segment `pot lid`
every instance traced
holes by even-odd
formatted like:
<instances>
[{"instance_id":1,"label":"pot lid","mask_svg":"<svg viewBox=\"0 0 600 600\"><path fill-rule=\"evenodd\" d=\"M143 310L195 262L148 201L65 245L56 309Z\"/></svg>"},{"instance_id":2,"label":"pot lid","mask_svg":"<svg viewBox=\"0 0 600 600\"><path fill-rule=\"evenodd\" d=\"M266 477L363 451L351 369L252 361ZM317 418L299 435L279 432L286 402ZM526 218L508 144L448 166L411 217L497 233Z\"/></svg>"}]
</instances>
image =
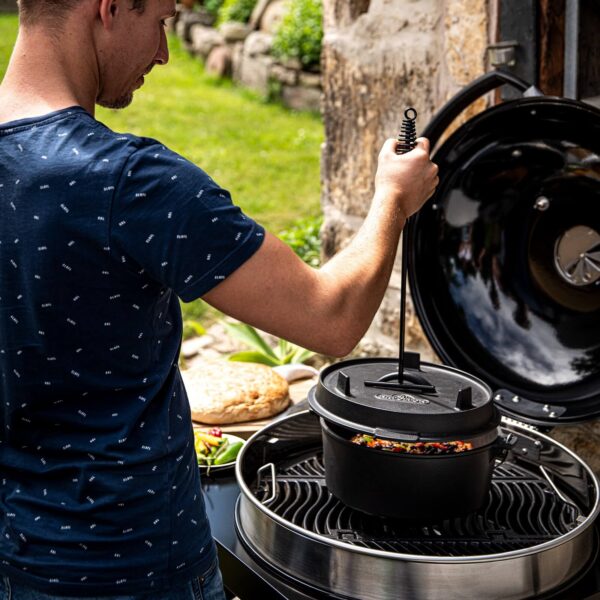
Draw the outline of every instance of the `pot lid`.
<instances>
[{"instance_id":1,"label":"pot lid","mask_svg":"<svg viewBox=\"0 0 600 600\"><path fill-rule=\"evenodd\" d=\"M432 439L459 439L487 432L498 425L499 416L491 400L491 389L484 383L470 375L449 367L419 362L417 354L406 354L409 368L404 371L406 379L423 386L426 392L398 390L398 360L390 358L367 358L342 361L325 368L320 374L318 384L309 394L309 404L316 413L327 420L360 432L406 441Z\"/></svg>"},{"instance_id":2,"label":"pot lid","mask_svg":"<svg viewBox=\"0 0 600 600\"><path fill-rule=\"evenodd\" d=\"M410 284L416 311L430 343L445 363L473 374L491 386L497 406L508 416L539 425L579 422L600 415L600 111L577 101L543 97L519 99L487 110L468 121L443 143L432 158L440 167L440 183L436 193L412 221L409 263Z\"/></svg>"}]
</instances>

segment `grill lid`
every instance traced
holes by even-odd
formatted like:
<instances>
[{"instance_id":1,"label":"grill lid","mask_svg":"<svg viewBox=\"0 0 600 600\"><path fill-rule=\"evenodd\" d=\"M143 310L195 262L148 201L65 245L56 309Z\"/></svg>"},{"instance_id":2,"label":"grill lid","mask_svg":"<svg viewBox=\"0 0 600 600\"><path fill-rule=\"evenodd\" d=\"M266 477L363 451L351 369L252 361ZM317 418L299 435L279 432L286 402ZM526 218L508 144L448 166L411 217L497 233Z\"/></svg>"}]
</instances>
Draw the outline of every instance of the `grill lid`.
<instances>
[{"instance_id":1,"label":"grill lid","mask_svg":"<svg viewBox=\"0 0 600 600\"><path fill-rule=\"evenodd\" d=\"M495 402L503 413L528 423L552 426L600 417L600 110L582 103L556 98L525 98L491 108L469 120L442 144L432 158L440 166L440 184L434 196L413 219L409 264L410 285L417 314L429 341L445 363L474 374L493 388ZM434 145L442 131L440 115L425 132ZM451 108L456 113L456 99Z\"/></svg>"},{"instance_id":2,"label":"grill lid","mask_svg":"<svg viewBox=\"0 0 600 600\"><path fill-rule=\"evenodd\" d=\"M308 401L311 407L317 414L329 421L360 432L395 439L409 441L471 437L495 429L499 422L499 416L491 400L491 390L487 385L470 375L448 367L419 362L418 355L407 353L405 377L414 385L415 390L398 389L398 363L397 359L375 358L356 359L339 362L328 367L320 373L318 385L309 393Z\"/></svg>"}]
</instances>

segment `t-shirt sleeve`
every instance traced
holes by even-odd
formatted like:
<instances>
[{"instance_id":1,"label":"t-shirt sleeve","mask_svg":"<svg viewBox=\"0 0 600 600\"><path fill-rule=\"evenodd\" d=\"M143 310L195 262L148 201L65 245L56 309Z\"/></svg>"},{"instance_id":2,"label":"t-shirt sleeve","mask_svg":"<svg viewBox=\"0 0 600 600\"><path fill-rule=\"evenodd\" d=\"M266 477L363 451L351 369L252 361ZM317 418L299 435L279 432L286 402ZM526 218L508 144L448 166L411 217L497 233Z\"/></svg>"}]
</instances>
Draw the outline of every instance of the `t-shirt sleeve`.
<instances>
[{"instance_id":1,"label":"t-shirt sleeve","mask_svg":"<svg viewBox=\"0 0 600 600\"><path fill-rule=\"evenodd\" d=\"M114 194L110 226L110 252L120 262L144 269L153 279L170 288L185 302L199 298L243 264L260 246L264 238L264 229L233 204L229 192L221 188L203 171L192 163L154 141L148 141L133 153L126 163Z\"/></svg>"}]
</instances>

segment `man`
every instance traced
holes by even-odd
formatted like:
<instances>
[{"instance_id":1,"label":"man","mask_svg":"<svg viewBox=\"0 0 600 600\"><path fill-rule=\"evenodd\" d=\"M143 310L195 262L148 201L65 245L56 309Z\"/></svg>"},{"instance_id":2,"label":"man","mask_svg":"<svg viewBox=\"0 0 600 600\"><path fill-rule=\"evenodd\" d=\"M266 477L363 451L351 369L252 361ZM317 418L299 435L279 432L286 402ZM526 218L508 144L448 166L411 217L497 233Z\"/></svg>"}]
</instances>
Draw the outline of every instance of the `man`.
<instances>
[{"instance_id":1,"label":"man","mask_svg":"<svg viewBox=\"0 0 600 600\"><path fill-rule=\"evenodd\" d=\"M419 208L437 186L437 168L429 160L426 139L411 154L395 156L395 141L387 140L380 154L373 203L364 224L352 243L322 268L314 271L232 204L228 194L198 168L153 140L114 133L93 118L95 105L126 107L152 67L168 62L164 20L174 13L174 0L20 0L20 32L0 93L0 393L2 401L0 440L0 595L21 600L83 597L160 600L225 597L199 485L189 408L177 365L181 331L181 316L177 296L187 302L200 297L229 315L314 350L339 357L347 354L363 335L378 308L389 279L400 233L407 217Z\"/></svg>"}]
</instances>

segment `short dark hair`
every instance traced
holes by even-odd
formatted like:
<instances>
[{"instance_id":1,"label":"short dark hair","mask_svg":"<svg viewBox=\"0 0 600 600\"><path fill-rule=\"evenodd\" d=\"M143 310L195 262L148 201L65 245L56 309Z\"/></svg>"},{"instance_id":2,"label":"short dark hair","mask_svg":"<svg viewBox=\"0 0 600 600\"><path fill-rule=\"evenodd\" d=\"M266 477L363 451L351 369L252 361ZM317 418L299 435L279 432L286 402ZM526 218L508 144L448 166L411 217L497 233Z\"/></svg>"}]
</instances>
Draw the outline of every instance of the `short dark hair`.
<instances>
[{"instance_id":1,"label":"short dark hair","mask_svg":"<svg viewBox=\"0 0 600 600\"><path fill-rule=\"evenodd\" d=\"M40 23L50 23L56 25L60 25L65 19L69 12L79 4L81 0L18 0L20 24L25 25L32 25ZM147 0L130 0L132 10L143 11Z\"/></svg>"}]
</instances>

